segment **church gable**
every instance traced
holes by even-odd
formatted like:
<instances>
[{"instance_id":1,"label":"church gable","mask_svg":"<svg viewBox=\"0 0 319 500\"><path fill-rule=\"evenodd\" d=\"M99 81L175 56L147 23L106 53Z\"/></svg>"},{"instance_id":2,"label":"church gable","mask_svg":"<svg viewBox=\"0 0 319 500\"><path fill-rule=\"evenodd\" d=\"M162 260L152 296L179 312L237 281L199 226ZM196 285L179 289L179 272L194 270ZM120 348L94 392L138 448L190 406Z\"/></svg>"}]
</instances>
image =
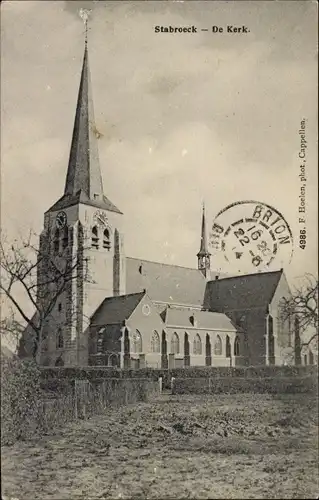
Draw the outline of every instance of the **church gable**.
<instances>
[{"instance_id":1,"label":"church gable","mask_svg":"<svg viewBox=\"0 0 319 500\"><path fill-rule=\"evenodd\" d=\"M142 299L134 310L131 315L128 319L128 325L135 324L144 324L149 328L157 326L163 327L164 325L163 321L155 306L147 294L145 293Z\"/></svg>"},{"instance_id":2,"label":"church gable","mask_svg":"<svg viewBox=\"0 0 319 500\"><path fill-rule=\"evenodd\" d=\"M286 300L290 299L291 293L287 280L283 272L269 306L269 314L271 318L273 332L276 337L278 345L277 356L283 358L287 355L292 355L294 342L293 327L293 319L288 317L284 314L283 309Z\"/></svg>"},{"instance_id":3,"label":"church gable","mask_svg":"<svg viewBox=\"0 0 319 500\"><path fill-rule=\"evenodd\" d=\"M280 302L284 299L289 299L291 296L291 292L285 274L282 272L281 276L278 282L276 289L270 302L270 312L275 309L276 310L277 309Z\"/></svg>"},{"instance_id":4,"label":"church gable","mask_svg":"<svg viewBox=\"0 0 319 500\"><path fill-rule=\"evenodd\" d=\"M142 300L141 300L128 319L126 323L129 329L133 330L137 329L139 330L149 337L150 337L153 331L158 330L160 334L165 325L161 317L158 313L157 309L154 305L146 293Z\"/></svg>"},{"instance_id":5,"label":"church gable","mask_svg":"<svg viewBox=\"0 0 319 500\"><path fill-rule=\"evenodd\" d=\"M140 367L147 366L159 369L162 365L162 343L165 336L164 328L165 326L155 306L146 293L143 298L135 309L126 323L129 339L131 363L131 367Z\"/></svg>"}]
</instances>

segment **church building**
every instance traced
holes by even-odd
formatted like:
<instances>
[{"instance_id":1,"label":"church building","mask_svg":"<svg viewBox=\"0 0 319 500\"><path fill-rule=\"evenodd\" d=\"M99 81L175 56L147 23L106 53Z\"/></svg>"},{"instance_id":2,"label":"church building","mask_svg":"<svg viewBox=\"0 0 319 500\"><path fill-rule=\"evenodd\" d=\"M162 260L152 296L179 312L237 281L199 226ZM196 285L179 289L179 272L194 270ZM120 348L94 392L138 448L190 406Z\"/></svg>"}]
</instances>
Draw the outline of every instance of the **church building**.
<instances>
[{"instance_id":1,"label":"church building","mask_svg":"<svg viewBox=\"0 0 319 500\"><path fill-rule=\"evenodd\" d=\"M75 279L70 280L59 295L43 327L38 352L38 360L41 365L86 366L91 365L114 366L123 368L205 366L228 366L282 364L286 352L292 349L294 340L291 325L281 317L280 302L291 294L283 270L230 277L213 272L207 241L204 206L199 224L199 251L197 255L197 268L189 268L126 257L123 229L123 212L104 194L95 126L89 67L88 47L86 42L64 193L45 213L43 230L40 237L40 252L49 252L52 260L70 262L76 260ZM39 265L39 279L46 275L46 267ZM30 330L28 326L24 338L25 347Z\"/></svg>"}]
</instances>

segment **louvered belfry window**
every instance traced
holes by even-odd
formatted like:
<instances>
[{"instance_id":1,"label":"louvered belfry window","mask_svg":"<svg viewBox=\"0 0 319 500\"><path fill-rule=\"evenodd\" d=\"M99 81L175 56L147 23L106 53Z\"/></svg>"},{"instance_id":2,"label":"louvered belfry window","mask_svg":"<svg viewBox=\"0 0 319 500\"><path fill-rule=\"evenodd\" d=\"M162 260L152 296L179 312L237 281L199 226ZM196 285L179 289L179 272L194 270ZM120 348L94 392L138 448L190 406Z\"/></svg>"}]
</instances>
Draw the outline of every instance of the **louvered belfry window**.
<instances>
[{"instance_id":1,"label":"louvered belfry window","mask_svg":"<svg viewBox=\"0 0 319 500\"><path fill-rule=\"evenodd\" d=\"M105 229L103 233L103 248L110 250L111 246L110 238L110 234L108 229Z\"/></svg>"},{"instance_id":2,"label":"louvered belfry window","mask_svg":"<svg viewBox=\"0 0 319 500\"><path fill-rule=\"evenodd\" d=\"M91 237L92 241L92 247L98 249L99 245L98 229L95 225L92 229L92 233Z\"/></svg>"}]
</instances>

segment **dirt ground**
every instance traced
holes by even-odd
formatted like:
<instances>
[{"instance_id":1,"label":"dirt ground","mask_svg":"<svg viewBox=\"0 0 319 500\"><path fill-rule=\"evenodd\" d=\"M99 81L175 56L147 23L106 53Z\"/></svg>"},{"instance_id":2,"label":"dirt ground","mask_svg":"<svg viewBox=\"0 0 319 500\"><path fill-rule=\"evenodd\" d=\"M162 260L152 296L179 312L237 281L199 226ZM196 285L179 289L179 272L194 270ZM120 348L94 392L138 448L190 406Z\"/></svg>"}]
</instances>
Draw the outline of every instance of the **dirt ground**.
<instances>
[{"instance_id":1,"label":"dirt ground","mask_svg":"<svg viewBox=\"0 0 319 500\"><path fill-rule=\"evenodd\" d=\"M222 395L210 396L181 396L163 395L155 401L107 410L103 415L70 424L55 434L30 442L19 443L2 449L2 499L42 499L136 499L169 498L180 499L244 499L319 498L317 460L318 445L317 421L317 401L307 396Z\"/></svg>"}]
</instances>

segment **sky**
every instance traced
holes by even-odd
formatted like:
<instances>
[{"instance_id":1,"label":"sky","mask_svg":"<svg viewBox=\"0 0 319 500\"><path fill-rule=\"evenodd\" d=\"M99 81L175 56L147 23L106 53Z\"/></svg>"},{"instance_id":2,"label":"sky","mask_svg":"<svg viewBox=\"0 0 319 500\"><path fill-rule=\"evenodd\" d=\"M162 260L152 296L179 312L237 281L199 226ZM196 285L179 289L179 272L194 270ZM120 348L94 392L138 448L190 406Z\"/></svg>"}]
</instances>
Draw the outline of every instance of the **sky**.
<instances>
[{"instance_id":1,"label":"sky","mask_svg":"<svg viewBox=\"0 0 319 500\"><path fill-rule=\"evenodd\" d=\"M200 239L202 201L205 201L207 222L209 227L219 211L234 202L253 199L272 206L282 213L290 227L294 238L293 260L284 269L290 281L306 272L317 273L317 2L215 1L133 1L101 2L3 1L1 21L1 176L1 225L10 238L26 233L31 228L40 234L45 211L63 194L84 47L84 26L79 14L80 7L92 9L89 22L89 53L96 126L100 133L99 148L105 195L124 213L125 253L129 256L196 268ZM306 118L307 155L306 214L307 241L305 250L299 248L299 178L300 122ZM153 32L156 25L197 26L198 33L171 34ZM210 28L214 26L247 26L250 31L244 34L213 34ZM227 264L220 255L212 257L212 266L228 273Z\"/></svg>"}]
</instances>

